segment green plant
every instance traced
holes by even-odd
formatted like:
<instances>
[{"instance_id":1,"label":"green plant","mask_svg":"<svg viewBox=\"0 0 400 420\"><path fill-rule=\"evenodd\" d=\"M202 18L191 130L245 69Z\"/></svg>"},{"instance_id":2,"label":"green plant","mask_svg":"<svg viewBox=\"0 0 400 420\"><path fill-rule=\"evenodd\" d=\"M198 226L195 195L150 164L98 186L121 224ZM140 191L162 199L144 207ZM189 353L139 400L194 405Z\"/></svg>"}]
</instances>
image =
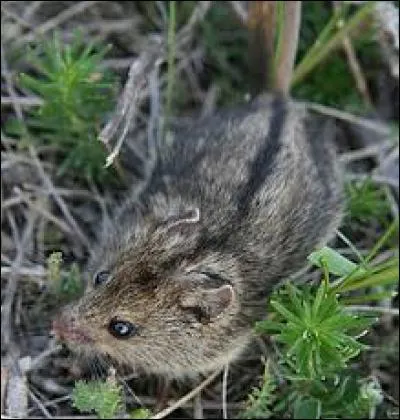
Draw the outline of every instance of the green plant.
<instances>
[{"instance_id":1,"label":"green plant","mask_svg":"<svg viewBox=\"0 0 400 420\"><path fill-rule=\"evenodd\" d=\"M277 387L276 380L271 371L270 365L270 361L266 361L264 369L264 373L262 379L260 388L253 388L252 392L249 395L249 397L246 410L242 414L242 418L252 419L253 418L269 418L274 413L270 410L276 401L276 396L275 392Z\"/></svg>"},{"instance_id":2,"label":"green plant","mask_svg":"<svg viewBox=\"0 0 400 420\"><path fill-rule=\"evenodd\" d=\"M354 89L354 78L349 70L349 66L341 48L341 36L338 32L340 28L346 30L346 26L349 19L349 4L333 12L331 3L317 1L302 2L302 17L297 57L299 58L292 83L292 93L297 98L337 107L353 112L353 111L362 112L366 107L358 91ZM358 57L362 64L368 82L371 76L371 70L375 71L380 62L379 55L379 47L375 40L375 27L364 25L351 40ZM301 77L301 80L295 81L299 71L309 65L306 63L315 62ZM326 55L325 48L336 35L340 36L331 46L331 51ZM319 55L318 50L324 54ZM361 14L361 20L365 18Z\"/></svg>"},{"instance_id":3,"label":"green plant","mask_svg":"<svg viewBox=\"0 0 400 420\"><path fill-rule=\"evenodd\" d=\"M376 185L370 177L361 181L349 181L345 183L345 192L347 197L348 217L354 221L365 223L367 223L374 219L381 223L385 223L390 213L390 205L388 201L384 186Z\"/></svg>"},{"instance_id":4,"label":"green plant","mask_svg":"<svg viewBox=\"0 0 400 420\"><path fill-rule=\"evenodd\" d=\"M87 382L83 381L76 381L72 394L73 405L81 412L96 412L97 416L102 419L117 418L118 415L122 414L125 409L123 401L123 391L121 386L117 384L115 377L111 376L105 381L96 380ZM130 411L129 418L136 419L145 419L150 418L152 413L149 409L141 407Z\"/></svg>"},{"instance_id":5,"label":"green plant","mask_svg":"<svg viewBox=\"0 0 400 420\"><path fill-rule=\"evenodd\" d=\"M104 419L111 418L115 418L123 408L122 393L122 387L113 381L93 381L89 382L81 381L77 381L72 394L73 405L81 412L90 412L95 411L100 419Z\"/></svg>"},{"instance_id":6,"label":"green plant","mask_svg":"<svg viewBox=\"0 0 400 420\"><path fill-rule=\"evenodd\" d=\"M150 418L152 414L150 410L146 408L138 408L136 409L131 411L130 416L130 418L135 419L146 419Z\"/></svg>"},{"instance_id":7,"label":"green plant","mask_svg":"<svg viewBox=\"0 0 400 420\"><path fill-rule=\"evenodd\" d=\"M343 39L350 31L354 29L371 13L376 2L370 1L358 9L351 17L347 16L349 9L349 4L345 4L335 11L329 21L319 35L312 46L302 58L300 62L295 68L292 79L292 86L301 81L334 50L339 46Z\"/></svg>"},{"instance_id":8,"label":"green plant","mask_svg":"<svg viewBox=\"0 0 400 420\"><path fill-rule=\"evenodd\" d=\"M286 363L292 369L294 374L306 380L320 380L327 375L346 367L348 361L358 355L364 346L355 339L357 334L369 324L370 320L346 313L344 309L339 303L335 294L329 292L328 283L324 280L315 293L306 289L301 290L288 283L286 288L280 290L278 294L271 298L270 303L273 309L275 316L273 320L266 320L258 323L258 330L273 333L276 341L282 343L286 349L284 358Z\"/></svg>"},{"instance_id":9,"label":"green plant","mask_svg":"<svg viewBox=\"0 0 400 420\"><path fill-rule=\"evenodd\" d=\"M31 91L43 101L38 108L30 108L27 112L25 122L31 138L40 145L50 145L57 148L61 162L57 171L57 177L66 174L82 179L100 181L115 178L113 171L104 168L106 150L96 137L107 114L113 109L116 93L114 88L116 79L113 74L100 68L99 63L109 49L97 47L93 44L86 45L79 34L76 34L71 44L63 44L59 35L55 33L51 41L45 41L29 52L29 63L35 67L36 75L21 74L16 81L22 89ZM25 133L20 121L14 119L5 127L9 135L17 135L23 138Z\"/></svg>"},{"instance_id":10,"label":"green plant","mask_svg":"<svg viewBox=\"0 0 400 420\"><path fill-rule=\"evenodd\" d=\"M248 418L266 418L290 413L295 418L374 418L376 409L383 401L382 391L378 382L373 378L364 378L350 370L352 362L364 351L368 350L368 346L360 341L374 322L379 309L374 314L373 307L368 307L368 313L362 311L362 307L356 312L350 308L352 304L378 301L393 296L393 288L388 287L397 283L399 278L399 265L398 252L394 250L393 256L377 264L371 264L372 260L398 230L398 221L395 220L366 257L357 263L350 260L329 247L325 247L310 254L309 261L323 271L323 278L319 286L309 285L297 287L288 282L274 292L269 300L268 318L256 324L256 330L271 336L276 345L277 368L285 383L285 388L280 388L270 370L266 373L261 387L250 394L247 408L242 416ZM338 277L335 281L330 280L332 276Z\"/></svg>"},{"instance_id":11,"label":"green plant","mask_svg":"<svg viewBox=\"0 0 400 420\"><path fill-rule=\"evenodd\" d=\"M67 300L71 300L81 295L83 291L83 280L78 265L74 262L68 270L62 273L61 267L63 261L61 252L54 252L47 258L47 277L50 290L59 298L64 301Z\"/></svg>"}]
</instances>

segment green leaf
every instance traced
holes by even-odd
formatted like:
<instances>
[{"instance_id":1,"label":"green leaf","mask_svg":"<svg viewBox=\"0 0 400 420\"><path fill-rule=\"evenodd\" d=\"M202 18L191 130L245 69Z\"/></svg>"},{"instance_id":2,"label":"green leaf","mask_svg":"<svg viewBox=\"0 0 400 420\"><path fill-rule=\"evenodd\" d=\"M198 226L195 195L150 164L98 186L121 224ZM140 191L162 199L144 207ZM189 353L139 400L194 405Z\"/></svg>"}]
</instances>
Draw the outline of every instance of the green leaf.
<instances>
[{"instance_id":1,"label":"green leaf","mask_svg":"<svg viewBox=\"0 0 400 420\"><path fill-rule=\"evenodd\" d=\"M285 307L277 301L273 300L272 302L271 300L271 304L277 312L281 314L283 317L292 322L295 324L302 325L303 323L301 319L291 312Z\"/></svg>"},{"instance_id":2,"label":"green leaf","mask_svg":"<svg viewBox=\"0 0 400 420\"><path fill-rule=\"evenodd\" d=\"M322 329L329 331L334 329L338 331L345 331L351 328L364 328L369 325L370 321L366 318L362 317L359 317L355 315L349 315L341 313L333 316L323 321Z\"/></svg>"},{"instance_id":3,"label":"green leaf","mask_svg":"<svg viewBox=\"0 0 400 420\"><path fill-rule=\"evenodd\" d=\"M285 325L278 322L268 320L264 320L256 323L255 329L259 332L280 332Z\"/></svg>"},{"instance_id":4,"label":"green leaf","mask_svg":"<svg viewBox=\"0 0 400 420\"><path fill-rule=\"evenodd\" d=\"M298 291L289 281L286 285L286 289L288 293L290 299L298 316L303 313L303 308L299 299L297 295Z\"/></svg>"},{"instance_id":5,"label":"green leaf","mask_svg":"<svg viewBox=\"0 0 400 420\"><path fill-rule=\"evenodd\" d=\"M320 286L318 288L316 296L312 306L312 314L313 318L316 318L320 308L322 301L326 299L327 297L326 285L325 282L321 282Z\"/></svg>"},{"instance_id":6,"label":"green leaf","mask_svg":"<svg viewBox=\"0 0 400 420\"><path fill-rule=\"evenodd\" d=\"M331 293L323 300L323 305L321 305L317 314L316 315L316 322L321 323L326 319L336 314L339 310L338 303L336 297Z\"/></svg>"},{"instance_id":7,"label":"green leaf","mask_svg":"<svg viewBox=\"0 0 400 420\"><path fill-rule=\"evenodd\" d=\"M326 263L329 272L338 276L345 276L350 274L354 272L358 267L358 265L339 254L338 252L329 247L326 246L310 254L307 258L311 263L321 268L323 268L322 260ZM362 273L366 270L360 267L359 269Z\"/></svg>"},{"instance_id":8,"label":"green leaf","mask_svg":"<svg viewBox=\"0 0 400 420\"><path fill-rule=\"evenodd\" d=\"M395 220L394 220L385 233L379 240L375 245L366 258L366 261L370 261L390 238L394 233L398 231L399 225L399 220L397 219Z\"/></svg>"},{"instance_id":9,"label":"green leaf","mask_svg":"<svg viewBox=\"0 0 400 420\"><path fill-rule=\"evenodd\" d=\"M77 381L72 394L73 405L82 412L88 412L95 411L101 419L107 419L115 417L122 408L122 397L121 395L122 391L120 386L111 382L91 381L93 382Z\"/></svg>"},{"instance_id":10,"label":"green leaf","mask_svg":"<svg viewBox=\"0 0 400 420\"><path fill-rule=\"evenodd\" d=\"M399 281L399 268L397 264L396 265L390 266L381 271L374 274L369 275L365 275L362 277L358 277L350 282L344 282L336 288L336 291L342 293L348 291L360 289L368 287L379 286L395 283Z\"/></svg>"},{"instance_id":11,"label":"green leaf","mask_svg":"<svg viewBox=\"0 0 400 420\"><path fill-rule=\"evenodd\" d=\"M321 419L321 401L315 398L309 397L311 398L297 399L295 403L294 408L293 419Z\"/></svg>"},{"instance_id":12,"label":"green leaf","mask_svg":"<svg viewBox=\"0 0 400 420\"><path fill-rule=\"evenodd\" d=\"M387 291L368 294L357 296L345 297L341 297L340 300L341 304L346 305L364 303L376 301L380 301L391 298L394 298L399 293L396 291L391 290Z\"/></svg>"}]
</instances>

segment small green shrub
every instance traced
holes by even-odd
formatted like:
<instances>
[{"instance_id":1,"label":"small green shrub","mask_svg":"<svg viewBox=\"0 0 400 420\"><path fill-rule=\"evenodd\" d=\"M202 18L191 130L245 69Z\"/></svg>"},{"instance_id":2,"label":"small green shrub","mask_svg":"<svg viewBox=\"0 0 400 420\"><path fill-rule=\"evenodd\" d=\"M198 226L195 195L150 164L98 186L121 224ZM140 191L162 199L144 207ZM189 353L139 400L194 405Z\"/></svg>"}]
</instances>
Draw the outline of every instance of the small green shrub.
<instances>
[{"instance_id":1,"label":"small green shrub","mask_svg":"<svg viewBox=\"0 0 400 420\"><path fill-rule=\"evenodd\" d=\"M273 414L270 408L275 404L277 397L275 392L277 388L276 379L272 373L270 367L270 362L266 361L264 369L264 372L260 388L253 388L252 392L249 394L248 407L242 414L242 418L252 419L253 418L270 418Z\"/></svg>"},{"instance_id":2,"label":"small green shrub","mask_svg":"<svg viewBox=\"0 0 400 420\"><path fill-rule=\"evenodd\" d=\"M89 382L81 381L76 381L72 394L73 406L81 412L95 412L99 418L104 419L116 418L124 412L125 408L123 401L123 392L122 387L116 381L114 377L110 377L105 381L98 380ZM146 419L150 418L152 414L150 410L142 407L130 411L129 418L136 419Z\"/></svg>"},{"instance_id":3,"label":"small green shrub","mask_svg":"<svg viewBox=\"0 0 400 420\"><path fill-rule=\"evenodd\" d=\"M75 299L83 293L84 284L79 267L76 263L73 263L66 272L62 273L61 269L63 260L61 252L54 252L47 258L47 278L49 285L49 290L62 301L66 301Z\"/></svg>"},{"instance_id":4,"label":"small green shrub","mask_svg":"<svg viewBox=\"0 0 400 420\"><path fill-rule=\"evenodd\" d=\"M369 178L362 181L350 181L345 183L345 192L347 197L348 209L348 217L352 222L357 221L363 223L367 223L373 220L375 220L383 224L387 221L391 211L384 186L377 185Z\"/></svg>"},{"instance_id":5,"label":"small green shrub","mask_svg":"<svg viewBox=\"0 0 400 420\"><path fill-rule=\"evenodd\" d=\"M105 169L106 150L96 137L99 132L108 112L112 111L115 104L116 92L116 77L108 71L102 70L99 66L101 60L107 52L107 48L100 48L92 44L87 45L77 33L71 44L63 44L56 32L53 39L37 46L29 52L29 63L35 67L36 75L21 74L17 80L17 86L25 90L31 91L43 101L41 106L27 110L25 122L31 138L39 145L50 145L55 147L58 152L56 158L61 160L57 173L58 177L65 175L78 179L99 181L115 179L113 169ZM24 128L19 120L15 119L7 123L6 130L9 135L15 135L24 139ZM24 145L23 140L20 145Z\"/></svg>"},{"instance_id":6,"label":"small green shrub","mask_svg":"<svg viewBox=\"0 0 400 420\"><path fill-rule=\"evenodd\" d=\"M373 265L369 263L398 231L398 222L394 221L387 231L372 249L367 257L356 263L341 255L327 246L312 253L308 260L323 271L323 278L319 286L310 285L294 286L288 282L270 296L268 308L268 318L256 324L256 331L271 336L276 345L277 368L285 383L281 388L267 366L260 388L254 390L249 396L248 405L242 416L246 418L268 418L290 414L294 418L374 418L376 410L383 400L383 395L379 383L373 378L361 378L358 373L351 370L351 364L368 346L360 341L366 334L369 328L377 319L372 306L368 307L368 312L350 310L350 304L378 301L393 296L394 292L393 287L399 280L399 262L398 253L382 262ZM332 281L331 276L337 276L336 280Z\"/></svg>"},{"instance_id":7,"label":"small green shrub","mask_svg":"<svg viewBox=\"0 0 400 420\"><path fill-rule=\"evenodd\" d=\"M122 387L114 382L108 381L104 382L100 381L93 381L89 382L81 381L77 381L72 394L73 405L81 412L90 412L95 411L99 418L106 419L115 418L123 408L122 391Z\"/></svg>"}]
</instances>

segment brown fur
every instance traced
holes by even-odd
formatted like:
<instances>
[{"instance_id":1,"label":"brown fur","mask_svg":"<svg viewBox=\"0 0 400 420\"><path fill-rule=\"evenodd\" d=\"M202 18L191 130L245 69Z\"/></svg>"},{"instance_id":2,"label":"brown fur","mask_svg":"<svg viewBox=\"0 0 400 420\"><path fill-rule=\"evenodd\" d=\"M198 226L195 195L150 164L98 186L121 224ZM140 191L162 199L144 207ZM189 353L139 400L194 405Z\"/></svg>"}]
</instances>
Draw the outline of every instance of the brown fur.
<instances>
[{"instance_id":1,"label":"brown fur","mask_svg":"<svg viewBox=\"0 0 400 420\"><path fill-rule=\"evenodd\" d=\"M332 142L335 127L309 114L298 104L267 96L247 105L219 113L192 126L175 138L173 143L162 151L156 170L147 188L137 200L129 197L124 205L115 215L113 228L101 238L96 254L90 263L91 275L106 268L113 275L110 281L94 288L91 284L80 301L65 309L55 328L59 336L74 346L108 355L120 362L145 371L176 377L208 371L234 359L243 351L251 336L254 322L266 315L266 299L274 284L304 266L308 254L331 238L340 222L342 207L341 189ZM138 334L127 339L114 338L108 331L109 320L115 317L131 322L138 327Z\"/></svg>"}]
</instances>

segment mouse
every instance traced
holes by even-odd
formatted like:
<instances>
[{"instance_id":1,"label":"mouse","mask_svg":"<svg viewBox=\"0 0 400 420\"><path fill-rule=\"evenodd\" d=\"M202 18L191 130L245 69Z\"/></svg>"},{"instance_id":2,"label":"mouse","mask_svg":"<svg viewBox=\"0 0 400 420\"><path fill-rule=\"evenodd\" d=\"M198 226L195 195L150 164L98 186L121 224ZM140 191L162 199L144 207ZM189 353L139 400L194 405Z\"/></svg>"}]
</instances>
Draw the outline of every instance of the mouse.
<instances>
[{"instance_id":1,"label":"mouse","mask_svg":"<svg viewBox=\"0 0 400 420\"><path fill-rule=\"evenodd\" d=\"M139 195L128 193L125 202L114 213L111 225L99 238L87 271L90 275L85 292L77 302L67 305L53 322L53 333L72 349L88 355L99 354L144 373L153 373L175 378L209 372L233 361L241 355L252 340L255 322L266 317L266 301L275 285L304 266L309 253L331 240L342 219L343 207L342 183L334 146L335 126L332 120L314 114L301 104L279 95L266 95L247 104L221 110L210 116L200 119L173 135L161 152L147 186Z\"/></svg>"},{"instance_id":2,"label":"mouse","mask_svg":"<svg viewBox=\"0 0 400 420\"><path fill-rule=\"evenodd\" d=\"M239 358L254 337L254 324L267 316L267 299L274 287L304 266L308 255L334 238L343 216L343 193L341 175L335 149L335 122L329 118L313 113L303 104L281 95L267 94L245 104L220 110L173 134L159 154L155 168L146 188L139 194L128 193L125 201L113 214L111 227L98 238L93 256L88 264L89 279L83 296L77 301L67 305L53 322L53 332L72 349L87 355L96 354L106 356L118 364L134 367L136 371L174 378L207 373Z\"/></svg>"}]
</instances>

